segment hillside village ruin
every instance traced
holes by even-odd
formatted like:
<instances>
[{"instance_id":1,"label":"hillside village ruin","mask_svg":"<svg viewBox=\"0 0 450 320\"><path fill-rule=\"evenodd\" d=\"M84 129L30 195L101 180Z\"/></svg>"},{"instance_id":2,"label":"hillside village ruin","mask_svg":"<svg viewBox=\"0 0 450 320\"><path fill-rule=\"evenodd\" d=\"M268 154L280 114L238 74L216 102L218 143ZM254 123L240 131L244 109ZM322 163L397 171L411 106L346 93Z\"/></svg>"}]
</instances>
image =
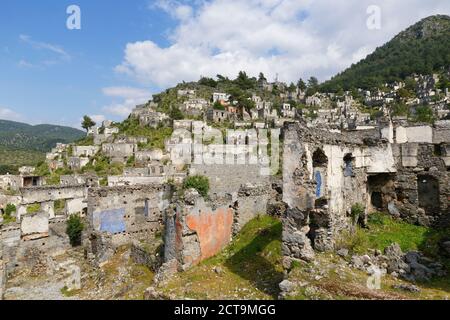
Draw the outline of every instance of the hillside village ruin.
<instances>
[{"instance_id":1,"label":"hillside village ruin","mask_svg":"<svg viewBox=\"0 0 450 320\"><path fill-rule=\"evenodd\" d=\"M85 260L99 267L111 258L120 246L131 246L135 262L146 265L156 272L156 281L162 281L174 273L186 270L223 250L247 222L260 215L268 214L281 217L283 225L282 249L284 267L289 271L292 261L314 261L315 252L333 251L339 234L354 227L355 221L363 226L370 212L382 211L413 224L437 227L450 226L450 108L450 91L436 89L437 75L416 75L416 96L405 101L407 106L430 105L436 118L434 124L409 122L406 116L392 116L389 105L398 98L404 83L387 84L384 89L373 92L360 90L361 102L348 91L341 94L316 93L308 97L304 89L279 82L268 83L263 77L258 83L258 90L249 99L254 107L246 109L225 92L205 91L204 87L189 83L181 85L171 91L185 119L175 120L161 109L160 97L135 108L129 116L142 127L157 129L170 127L174 134L164 140L164 149L149 146L149 137L122 135L120 126L110 121L89 130L86 144L57 145L46 157L46 164L52 173L66 168L72 174L60 174L58 183L49 183L31 167L21 168L19 175L0 175L0 208L12 204L17 208L11 221L0 219L0 298L5 294L9 277L24 268L43 267L47 272L54 267L53 258L71 248L65 229L68 217L77 213L85 218L86 224L82 239ZM197 175L208 177L210 184L208 197L203 197L194 189L180 191L180 186L187 177ZM76 260L59 267L65 270L68 290L79 290L82 286L82 274ZM108 163L123 168L116 173L101 176L82 168L95 167L99 159L107 159ZM356 204L364 205L364 213L355 217L351 209ZM278 100L266 99L257 92L272 92ZM379 117L373 117L374 109ZM450 242L446 248L450 253Z\"/></svg>"}]
</instances>

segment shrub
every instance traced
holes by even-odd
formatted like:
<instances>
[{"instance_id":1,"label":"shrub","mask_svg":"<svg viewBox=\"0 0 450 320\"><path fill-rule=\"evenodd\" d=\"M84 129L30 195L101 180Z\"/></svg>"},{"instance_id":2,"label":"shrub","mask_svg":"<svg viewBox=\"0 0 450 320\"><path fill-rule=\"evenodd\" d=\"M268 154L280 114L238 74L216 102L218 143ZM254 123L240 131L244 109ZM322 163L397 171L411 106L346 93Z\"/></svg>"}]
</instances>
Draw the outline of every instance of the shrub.
<instances>
[{"instance_id":1,"label":"shrub","mask_svg":"<svg viewBox=\"0 0 450 320\"><path fill-rule=\"evenodd\" d=\"M81 245L81 238L82 232L84 229L84 225L80 216L78 215L71 215L67 221L67 223L66 232L69 237L70 242L73 247Z\"/></svg>"},{"instance_id":2,"label":"shrub","mask_svg":"<svg viewBox=\"0 0 450 320\"><path fill-rule=\"evenodd\" d=\"M197 175L195 176L191 176L186 179L183 186L184 190L188 189L193 188L197 190L203 197L207 197L209 190L209 180L208 178L204 176Z\"/></svg>"},{"instance_id":3,"label":"shrub","mask_svg":"<svg viewBox=\"0 0 450 320\"><path fill-rule=\"evenodd\" d=\"M10 218L12 213L17 211L15 210L17 210L15 205L13 204L7 204L6 208L5 209L4 214L6 218Z\"/></svg>"},{"instance_id":4,"label":"shrub","mask_svg":"<svg viewBox=\"0 0 450 320\"><path fill-rule=\"evenodd\" d=\"M365 208L362 204L358 203L357 203L353 205L351 209L351 216L354 223L358 222L360 217L364 215L365 209Z\"/></svg>"},{"instance_id":5,"label":"shrub","mask_svg":"<svg viewBox=\"0 0 450 320\"><path fill-rule=\"evenodd\" d=\"M133 167L135 164L136 159L134 155L130 157L127 160L127 167Z\"/></svg>"}]
</instances>

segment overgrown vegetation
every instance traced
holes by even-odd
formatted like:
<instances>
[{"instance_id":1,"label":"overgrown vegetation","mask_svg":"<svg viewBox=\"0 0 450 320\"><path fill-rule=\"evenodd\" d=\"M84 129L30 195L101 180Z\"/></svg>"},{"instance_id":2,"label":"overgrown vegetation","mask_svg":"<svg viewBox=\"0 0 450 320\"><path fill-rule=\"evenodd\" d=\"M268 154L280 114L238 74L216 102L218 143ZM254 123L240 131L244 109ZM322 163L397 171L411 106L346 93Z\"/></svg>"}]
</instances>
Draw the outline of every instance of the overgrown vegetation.
<instances>
[{"instance_id":1,"label":"overgrown vegetation","mask_svg":"<svg viewBox=\"0 0 450 320\"><path fill-rule=\"evenodd\" d=\"M74 247L81 245L81 240L82 232L84 229L84 225L81 217L80 216L75 214L76 215L71 215L67 221L66 232L69 238L70 242L70 244Z\"/></svg>"},{"instance_id":2,"label":"overgrown vegetation","mask_svg":"<svg viewBox=\"0 0 450 320\"><path fill-rule=\"evenodd\" d=\"M339 243L338 246L347 248L354 253L360 254L365 253L370 249L377 249L382 251L394 242L398 243L403 251L414 250L418 250L425 241L430 230L429 228L414 225L394 219L388 215L383 213L373 213L369 216L368 223L368 229L365 229L358 227L354 233L355 234L346 234Z\"/></svg>"},{"instance_id":3,"label":"overgrown vegetation","mask_svg":"<svg viewBox=\"0 0 450 320\"><path fill-rule=\"evenodd\" d=\"M209 180L207 177L199 175L194 175L196 176L189 176L185 181L183 185L183 189L185 190L190 189L192 188L197 190L202 197L207 197L209 190Z\"/></svg>"},{"instance_id":4,"label":"overgrown vegetation","mask_svg":"<svg viewBox=\"0 0 450 320\"><path fill-rule=\"evenodd\" d=\"M353 223L357 223L362 216L363 216L365 212L365 206L359 203L355 203L351 208L351 214L353 222Z\"/></svg>"},{"instance_id":5,"label":"overgrown vegetation","mask_svg":"<svg viewBox=\"0 0 450 320\"><path fill-rule=\"evenodd\" d=\"M156 129L145 126L141 126L138 119L131 117L121 123L117 125L119 129L119 135L126 135L130 137L146 137L148 140L147 144L139 144L140 149L159 149L164 150L165 146L165 140L171 137L173 129L169 127L161 127Z\"/></svg>"},{"instance_id":6,"label":"overgrown vegetation","mask_svg":"<svg viewBox=\"0 0 450 320\"><path fill-rule=\"evenodd\" d=\"M60 200L56 200L54 203L54 212L57 213L62 213L64 211L65 207L65 200L61 199Z\"/></svg>"},{"instance_id":7,"label":"overgrown vegetation","mask_svg":"<svg viewBox=\"0 0 450 320\"><path fill-rule=\"evenodd\" d=\"M41 210L41 206L38 202L37 204L32 204L27 206L27 208L26 212L29 214L31 214L39 212Z\"/></svg>"},{"instance_id":8,"label":"overgrown vegetation","mask_svg":"<svg viewBox=\"0 0 450 320\"><path fill-rule=\"evenodd\" d=\"M6 224L11 223L16 221L15 217L14 217L11 215L17 211L16 207L14 204L8 203L10 204L7 204L4 210L3 219L3 223Z\"/></svg>"},{"instance_id":9,"label":"overgrown vegetation","mask_svg":"<svg viewBox=\"0 0 450 320\"><path fill-rule=\"evenodd\" d=\"M93 158L90 161L81 171L84 173L94 172L101 178L105 178L108 176L123 175L124 165L121 163L112 162L108 157L102 155L98 155Z\"/></svg>"}]
</instances>

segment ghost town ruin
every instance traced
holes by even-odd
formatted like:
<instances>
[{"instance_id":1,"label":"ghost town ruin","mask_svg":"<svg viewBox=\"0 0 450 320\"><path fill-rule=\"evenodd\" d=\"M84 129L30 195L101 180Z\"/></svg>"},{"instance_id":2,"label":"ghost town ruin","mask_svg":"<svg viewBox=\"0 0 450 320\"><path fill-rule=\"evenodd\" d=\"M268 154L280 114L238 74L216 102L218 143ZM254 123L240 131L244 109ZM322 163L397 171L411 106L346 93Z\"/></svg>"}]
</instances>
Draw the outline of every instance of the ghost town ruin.
<instances>
[{"instance_id":1,"label":"ghost town ruin","mask_svg":"<svg viewBox=\"0 0 450 320\"><path fill-rule=\"evenodd\" d=\"M432 124L416 123L390 116L386 108L380 107L385 116L375 121L359 111L349 92L334 108L325 106L335 98L322 93L307 97L301 89L287 91L282 83L268 83L264 80L259 83L265 91L277 86L281 96L287 100L302 101L311 106L317 116L305 117L305 109L296 109L286 101L278 111L271 103L254 94L250 99L256 107L249 112L223 92L215 92L208 98L189 88L175 90L182 110L193 116L203 115L204 119L188 120L174 120L158 109L158 97L148 104L136 107L127 121L139 127L160 130L170 127L170 134L158 145L149 145L154 142L150 136L129 135L120 125L109 121L89 130L85 144L57 145L47 156L46 164L52 173L68 167L70 174L61 174L57 183L46 183L50 176L39 175L36 168L23 168L19 175L0 176L0 185L4 192L0 197L0 205L5 214L8 204L16 207L11 216L0 221L0 297L8 296L9 282L21 269L28 268L34 274L52 274L62 271L67 290L80 290L85 280L80 265L84 262L101 269L122 246L130 246L132 259L155 272L155 284L164 283L178 272L183 272L216 255L229 245L247 223L261 215L280 217L282 222L282 256L286 275L294 263L314 261L318 252L335 251L338 238L345 231L352 231L356 224L365 225L371 211L387 212L391 217L417 225L440 228L450 225L450 120L439 120ZM70 260L59 262L57 257L72 249L66 231L66 222L73 214L84 218L85 228L82 234L82 261ZM204 176L210 181L207 196L194 188L182 189L183 180L196 176ZM365 93L367 101L389 99ZM352 208L359 203L364 209L356 217ZM277 160L275 173L269 169ZM226 123L229 127L222 127L216 123ZM276 137L281 139L277 150Z\"/></svg>"}]
</instances>

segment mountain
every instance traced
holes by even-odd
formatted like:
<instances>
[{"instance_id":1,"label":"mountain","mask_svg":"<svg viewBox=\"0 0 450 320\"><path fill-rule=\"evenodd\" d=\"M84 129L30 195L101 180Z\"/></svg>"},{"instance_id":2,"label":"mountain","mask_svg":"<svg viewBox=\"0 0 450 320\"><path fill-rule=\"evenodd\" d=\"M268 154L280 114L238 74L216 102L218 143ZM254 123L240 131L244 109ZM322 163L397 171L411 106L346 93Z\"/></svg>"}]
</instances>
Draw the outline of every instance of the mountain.
<instances>
[{"instance_id":1,"label":"mountain","mask_svg":"<svg viewBox=\"0 0 450 320\"><path fill-rule=\"evenodd\" d=\"M321 85L322 91L328 91L335 92L340 89L349 90L353 88L360 88L367 89L378 87L384 83L400 80L414 73L423 74L430 74L443 68L449 68L450 64L450 16L444 15L436 15L425 18L399 34L393 39L381 47L377 48L374 52L361 61Z\"/></svg>"},{"instance_id":2,"label":"mountain","mask_svg":"<svg viewBox=\"0 0 450 320\"><path fill-rule=\"evenodd\" d=\"M43 152L49 151L58 143L69 143L84 137L86 134L82 131L75 128L44 124L34 126L22 123L4 120L0 120L0 146L8 149L19 150L29 150Z\"/></svg>"},{"instance_id":3,"label":"mountain","mask_svg":"<svg viewBox=\"0 0 450 320\"><path fill-rule=\"evenodd\" d=\"M52 125L38 125L34 126L22 123L4 120L0 120L0 174L11 173L17 173L17 168L23 165L34 165L38 162L45 159L45 153L51 150L58 142L65 143L69 143L84 137L86 134L82 131L74 128Z\"/></svg>"}]
</instances>

